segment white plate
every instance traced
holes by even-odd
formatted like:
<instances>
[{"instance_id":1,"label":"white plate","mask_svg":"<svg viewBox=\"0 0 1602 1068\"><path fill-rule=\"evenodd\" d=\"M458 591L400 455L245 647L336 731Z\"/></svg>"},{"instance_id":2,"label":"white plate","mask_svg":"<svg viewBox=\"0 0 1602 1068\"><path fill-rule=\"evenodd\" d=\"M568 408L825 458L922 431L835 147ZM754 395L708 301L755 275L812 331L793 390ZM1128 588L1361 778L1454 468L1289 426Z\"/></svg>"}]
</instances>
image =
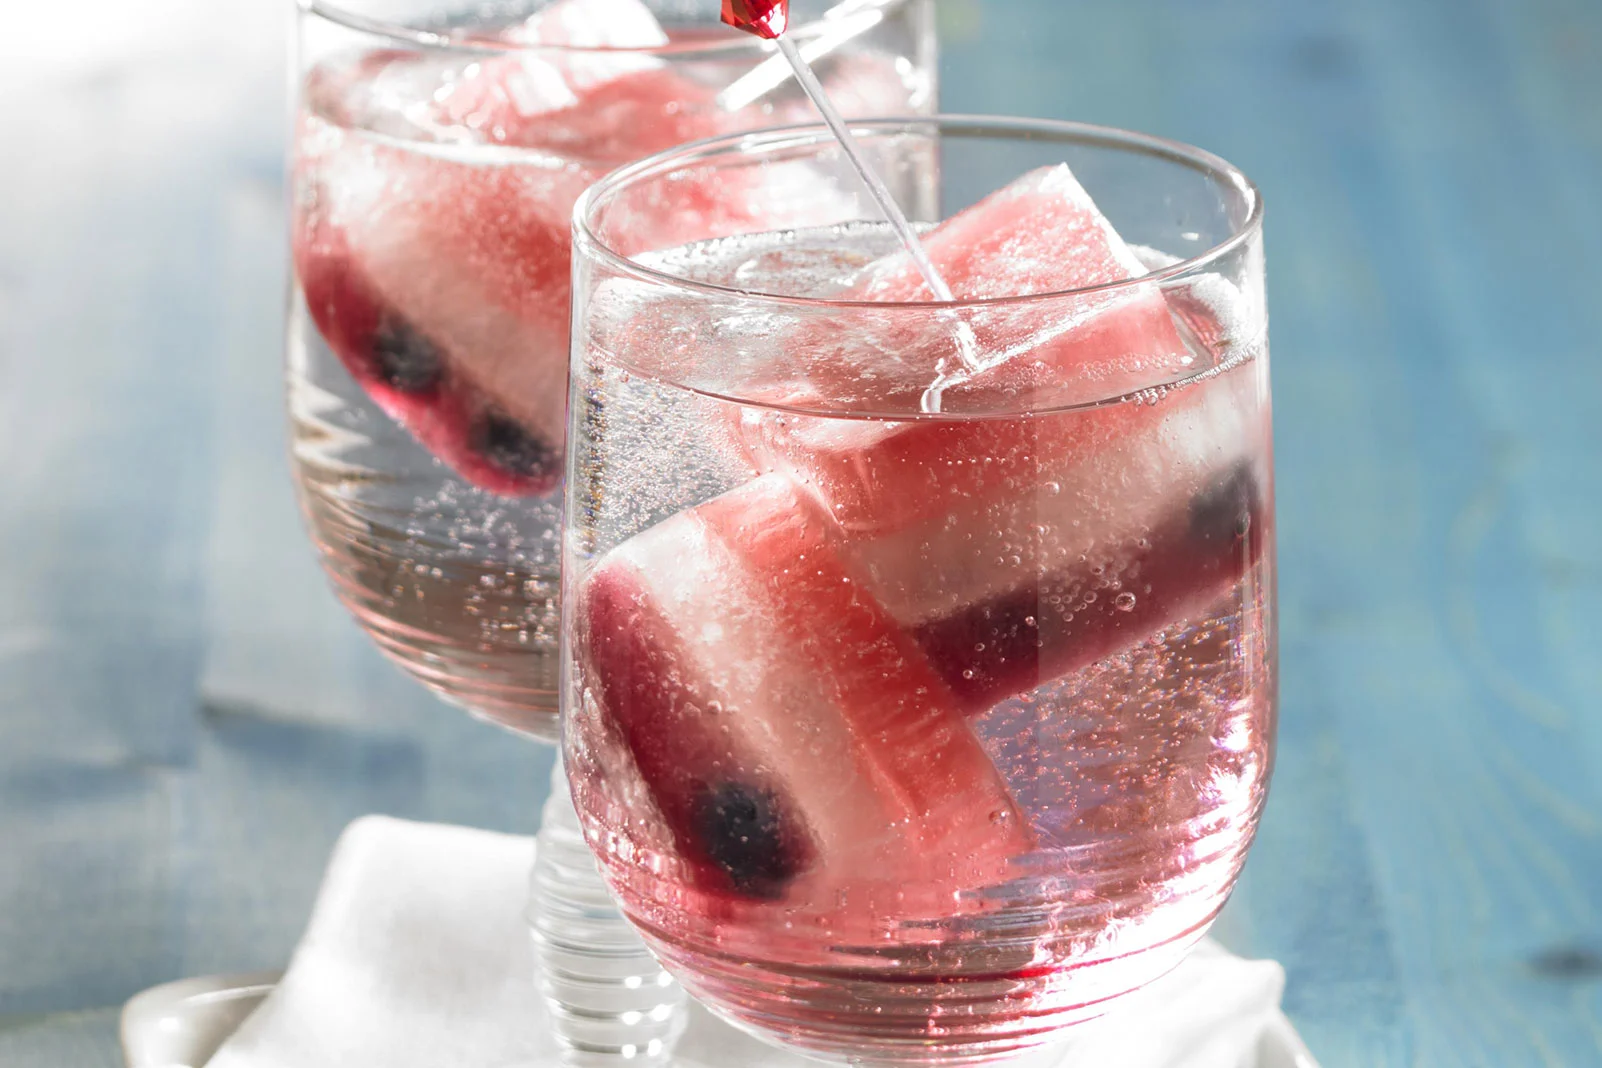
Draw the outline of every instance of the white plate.
<instances>
[{"instance_id":1,"label":"white plate","mask_svg":"<svg viewBox=\"0 0 1602 1068\"><path fill-rule=\"evenodd\" d=\"M201 1068L273 988L282 973L264 972L184 979L147 989L127 1002L121 1014L120 1039L126 1064L131 1068Z\"/></svg>"},{"instance_id":2,"label":"white plate","mask_svg":"<svg viewBox=\"0 0 1602 1068\"><path fill-rule=\"evenodd\" d=\"M138 994L126 1004L121 1015L120 1037L127 1068L201 1068L270 991L281 973L263 972L191 978L161 985ZM1288 1019L1282 1013L1275 1016L1261 1038L1253 1062L1241 1068L1319 1068Z\"/></svg>"},{"instance_id":3,"label":"white plate","mask_svg":"<svg viewBox=\"0 0 1602 1068\"><path fill-rule=\"evenodd\" d=\"M1318 1064L1288 1018L1281 1012L1276 1012L1259 1040L1256 1068L1319 1068Z\"/></svg>"}]
</instances>

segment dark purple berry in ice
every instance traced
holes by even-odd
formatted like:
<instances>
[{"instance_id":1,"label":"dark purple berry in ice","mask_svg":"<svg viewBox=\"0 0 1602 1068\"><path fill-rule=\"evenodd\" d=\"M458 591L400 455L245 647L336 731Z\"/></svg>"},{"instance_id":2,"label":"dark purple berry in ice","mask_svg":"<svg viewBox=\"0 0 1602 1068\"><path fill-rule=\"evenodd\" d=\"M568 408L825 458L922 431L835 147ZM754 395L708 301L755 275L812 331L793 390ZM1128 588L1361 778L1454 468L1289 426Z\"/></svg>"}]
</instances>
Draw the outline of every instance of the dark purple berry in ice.
<instances>
[{"instance_id":1,"label":"dark purple berry in ice","mask_svg":"<svg viewBox=\"0 0 1602 1068\"><path fill-rule=\"evenodd\" d=\"M1250 462L1241 462L1217 478L1205 489L1194 497L1190 504L1190 531L1193 538L1204 544L1224 544L1245 539L1250 532L1253 513L1259 508L1259 491L1255 473Z\"/></svg>"},{"instance_id":2,"label":"dark purple berry in ice","mask_svg":"<svg viewBox=\"0 0 1602 1068\"><path fill-rule=\"evenodd\" d=\"M502 414L491 411L483 414L475 425L471 435L471 445L488 463L507 474L531 478L552 474L559 459L558 453L547 441L532 433L516 421Z\"/></svg>"},{"instance_id":3,"label":"dark purple berry in ice","mask_svg":"<svg viewBox=\"0 0 1602 1068\"><path fill-rule=\"evenodd\" d=\"M438 385L443 369L443 361L439 349L428 339L403 320L393 316L387 316L373 335L372 345L376 374L383 383L396 390L409 393L422 393Z\"/></svg>"},{"instance_id":4,"label":"dark purple berry in ice","mask_svg":"<svg viewBox=\"0 0 1602 1068\"><path fill-rule=\"evenodd\" d=\"M787 844L779 800L771 790L735 782L726 782L702 788L694 800L693 821L707 858L727 875L738 891L758 897L776 897L802 867Z\"/></svg>"}]
</instances>

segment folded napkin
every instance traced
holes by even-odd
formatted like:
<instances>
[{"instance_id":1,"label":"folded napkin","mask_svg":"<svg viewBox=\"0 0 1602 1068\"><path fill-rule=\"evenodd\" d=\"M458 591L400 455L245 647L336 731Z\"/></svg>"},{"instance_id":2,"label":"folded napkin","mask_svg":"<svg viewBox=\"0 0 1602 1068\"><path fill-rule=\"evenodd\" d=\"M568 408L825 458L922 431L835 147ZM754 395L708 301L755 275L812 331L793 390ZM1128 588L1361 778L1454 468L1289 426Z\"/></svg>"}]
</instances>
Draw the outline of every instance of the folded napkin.
<instances>
[{"instance_id":1,"label":"folded napkin","mask_svg":"<svg viewBox=\"0 0 1602 1068\"><path fill-rule=\"evenodd\" d=\"M563 1060L549 1031L534 979L532 946L523 916L533 852L532 840L469 829L367 816L349 826L336 848L308 928L281 983L209 1063L210 1068L553 1068ZM1045 1051L1015 1063L1033 1068L1116 1065L1120 1068L1255 1068L1258 1039L1277 1011L1284 975L1275 962L1241 960L1209 941L1168 977L1133 995L1103 1020L1076 1029L1071 1051ZM798 1068L815 1063L768 1047L692 1006L690 1023L677 1051L676 1063L699 1068Z\"/></svg>"}]
</instances>

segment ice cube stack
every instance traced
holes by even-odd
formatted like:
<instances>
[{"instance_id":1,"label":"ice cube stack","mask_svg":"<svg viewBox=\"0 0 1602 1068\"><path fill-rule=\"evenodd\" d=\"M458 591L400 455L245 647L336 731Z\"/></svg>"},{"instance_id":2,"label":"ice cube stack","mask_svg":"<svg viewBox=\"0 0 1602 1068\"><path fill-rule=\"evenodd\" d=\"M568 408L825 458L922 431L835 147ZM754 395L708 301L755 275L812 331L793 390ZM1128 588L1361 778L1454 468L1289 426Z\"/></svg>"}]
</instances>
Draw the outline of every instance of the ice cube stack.
<instances>
[{"instance_id":1,"label":"ice cube stack","mask_svg":"<svg viewBox=\"0 0 1602 1068\"><path fill-rule=\"evenodd\" d=\"M642 532L601 558L578 587L582 695L624 747L691 885L715 901L827 902L872 882L919 888L951 908L954 893L996 884L1031 846L1031 826L970 724L975 715L1121 650L1219 600L1258 558L1265 503L1249 376L1229 372L1140 401L1036 414L884 421L770 413L740 422L756 479ZM1099 397L1184 378L1199 369L1182 333L1203 306L1187 295L1178 316L1156 282L964 310L984 357L983 369L946 391L948 409L1022 411L1064 383L1090 383ZM1129 279L1146 273L1065 165L1032 172L929 233L927 251L957 295L969 298L1054 293ZM856 375L850 322L836 334L801 331L777 343L819 349L804 378L764 399L813 407ZM901 351L909 363L932 369L952 330L925 315L858 352ZM921 284L905 254L876 262L849 297L874 300L922 299Z\"/></svg>"},{"instance_id":2,"label":"ice cube stack","mask_svg":"<svg viewBox=\"0 0 1602 1068\"><path fill-rule=\"evenodd\" d=\"M481 54L458 59L381 49L323 63L309 79L295 147L293 255L308 311L323 338L376 403L444 462L481 488L510 497L549 492L559 481L563 458L570 281L570 212L579 194L610 168L683 142L781 119L766 99L732 113L717 106L715 90L656 53L670 38L641 0L558 0L506 33ZM698 237L803 222L767 184L793 188L795 178L780 168L744 176L753 188L704 190L678 182L673 205L639 205L631 224L642 247L666 247ZM832 72L859 112L903 110L907 91L887 57L841 57Z\"/></svg>"}]
</instances>

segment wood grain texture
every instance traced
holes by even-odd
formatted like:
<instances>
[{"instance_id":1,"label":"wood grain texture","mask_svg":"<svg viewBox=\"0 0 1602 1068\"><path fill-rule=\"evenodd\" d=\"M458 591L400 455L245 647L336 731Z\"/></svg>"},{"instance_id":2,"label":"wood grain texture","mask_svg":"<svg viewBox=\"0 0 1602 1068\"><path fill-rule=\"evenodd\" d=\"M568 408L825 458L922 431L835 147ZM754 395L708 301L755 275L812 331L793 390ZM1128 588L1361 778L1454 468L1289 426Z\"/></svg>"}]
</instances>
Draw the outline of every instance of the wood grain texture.
<instances>
[{"instance_id":1,"label":"wood grain texture","mask_svg":"<svg viewBox=\"0 0 1602 1068\"><path fill-rule=\"evenodd\" d=\"M1325 1065L1345 1066L1602 1065L1602 416L1602 4L1587 0L1357 0L1338 5L1258 0L944 0L944 99L949 110L1028 113L1129 126L1205 145L1246 168L1267 195L1279 482L1284 712L1273 801L1244 881L1217 931L1235 949L1285 963L1288 1009ZM105 20L73 43L43 22L0 58L0 440L0 1065L115 1065L114 1007L142 987L191 973L279 966L299 933L334 835L369 810L527 831L544 790L546 756L440 705L381 659L327 595L294 512L283 455L279 358L284 281L281 192L283 7L272 0L163 0Z\"/></svg>"}]
</instances>

